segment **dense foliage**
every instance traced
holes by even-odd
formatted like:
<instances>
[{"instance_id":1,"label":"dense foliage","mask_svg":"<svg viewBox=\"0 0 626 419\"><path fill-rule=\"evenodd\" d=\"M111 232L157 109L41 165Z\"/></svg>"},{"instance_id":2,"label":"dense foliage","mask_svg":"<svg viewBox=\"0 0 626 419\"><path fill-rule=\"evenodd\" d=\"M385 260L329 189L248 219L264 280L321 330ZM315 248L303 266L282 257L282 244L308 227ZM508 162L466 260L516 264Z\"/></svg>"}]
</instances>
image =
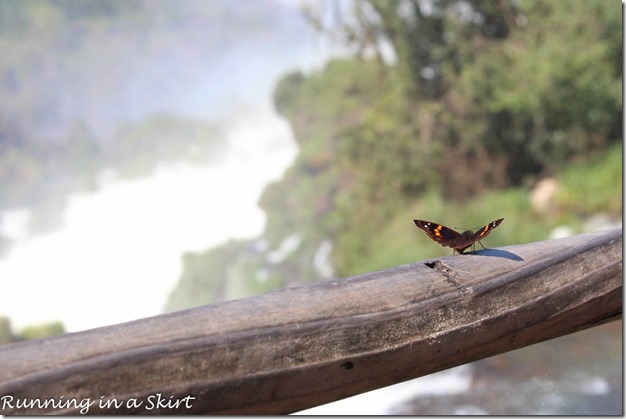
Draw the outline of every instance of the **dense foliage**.
<instances>
[{"instance_id":1,"label":"dense foliage","mask_svg":"<svg viewBox=\"0 0 626 419\"><path fill-rule=\"evenodd\" d=\"M621 21L610 1L539 2L438 1L427 7L425 1L355 1L357 19L347 22L341 28L358 46L359 51L375 50L374 58L347 59L330 63L322 72L308 76L293 73L282 79L275 91L276 108L292 122L302 151L299 158L280 184L269 187L260 203L269 214L268 234L280 236L297 227L312 230L307 238L333 237L335 266L342 275L361 271L353 262L367 260L372 254L372 239L399 214L432 190L449 202L458 220L466 220L463 207L486 191L531 186L543 176L554 174L621 141ZM394 48L395 61L387 65L378 50L386 43ZM423 207L423 217L437 217L437 211ZM470 220L479 224L501 215L492 211L487 220Z\"/></svg>"}]
</instances>

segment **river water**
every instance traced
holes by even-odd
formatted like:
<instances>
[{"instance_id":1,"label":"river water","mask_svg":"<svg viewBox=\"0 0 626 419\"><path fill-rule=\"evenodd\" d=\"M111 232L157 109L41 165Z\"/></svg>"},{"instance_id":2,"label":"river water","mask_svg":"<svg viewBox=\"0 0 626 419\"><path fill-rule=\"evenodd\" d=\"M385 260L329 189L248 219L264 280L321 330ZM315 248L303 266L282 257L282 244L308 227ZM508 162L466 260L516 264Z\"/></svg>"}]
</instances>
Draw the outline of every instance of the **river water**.
<instances>
[{"instance_id":1,"label":"river water","mask_svg":"<svg viewBox=\"0 0 626 419\"><path fill-rule=\"evenodd\" d=\"M52 233L28 236L25 226L30 218L27 210L18 210L3 214L1 229L15 241L4 258L0 260L0 316L9 316L14 330L32 324L61 320L70 332L132 320L161 313L166 299L181 273L181 255L187 251L201 251L232 238L254 237L260 234L264 226L264 215L257 205L258 197L267 183L280 177L295 156L296 148L288 123L267 108L257 108L231 122L225 141L229 146L218 163L202 166L183 163L161 166L149 177L123 181L105 180L109 177L104 173L101 187L96 192L71 194L63 214L64 225Z\"/></svg>"}]
</instances>

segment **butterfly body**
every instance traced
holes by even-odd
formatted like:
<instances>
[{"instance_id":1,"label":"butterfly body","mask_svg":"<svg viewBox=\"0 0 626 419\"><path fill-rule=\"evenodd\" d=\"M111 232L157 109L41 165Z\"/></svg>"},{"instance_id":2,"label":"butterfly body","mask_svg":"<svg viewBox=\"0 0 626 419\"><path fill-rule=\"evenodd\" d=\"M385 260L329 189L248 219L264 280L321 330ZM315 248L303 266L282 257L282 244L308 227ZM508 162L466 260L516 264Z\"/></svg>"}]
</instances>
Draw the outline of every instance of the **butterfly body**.
<instances>
[{"instance_id":1,"label":"butterfly body","mask_svg":"<svg viewBox=\"0 0 626 419\"><path fill-rule=\"evenodd\" d=\"M425 231L430 238L445 247L450 247L462 254L468 247L473 247L477 241L482 245L479 241L487 236L491 231L500 225L504 218L501 218L490 223L475 232L468 230L461 233L437 223L421 220L413 220L417 227Z\"/></svg>"}]
</instances>

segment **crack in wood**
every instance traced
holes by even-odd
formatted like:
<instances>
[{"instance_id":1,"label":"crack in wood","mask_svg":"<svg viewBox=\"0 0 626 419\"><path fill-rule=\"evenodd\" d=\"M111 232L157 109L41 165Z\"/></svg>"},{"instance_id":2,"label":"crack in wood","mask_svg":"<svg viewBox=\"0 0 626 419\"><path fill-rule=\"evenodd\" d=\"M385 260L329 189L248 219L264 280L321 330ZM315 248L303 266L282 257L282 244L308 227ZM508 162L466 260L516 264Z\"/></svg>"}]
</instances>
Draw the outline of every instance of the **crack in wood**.
<instances>
[{"instance_id":1,"label":"crack in wood","mask_svg":"<svg viewBox=\"0 0 626 419\"><path fill-rule=\"evenodd\" d=\"M456 279L461 277L455 270L438 259L437 261L431 262L426 262L425 265L430 268L441 274L445 279L457 287L458 292L462 295L472 293L471 289L463 285Z\"/></svg>"},{"instance_id":2,"label":"crack in wood","mask_svg":"<svg viewBox=\"0 0 626 419\"><path fill-rule=\"evenodd\" d=\"M347 361L342 364L341 363L341 367L347 370L350 370L354 368L354 366L353 362L349 361Z\"/></svg>"}]
</instances>

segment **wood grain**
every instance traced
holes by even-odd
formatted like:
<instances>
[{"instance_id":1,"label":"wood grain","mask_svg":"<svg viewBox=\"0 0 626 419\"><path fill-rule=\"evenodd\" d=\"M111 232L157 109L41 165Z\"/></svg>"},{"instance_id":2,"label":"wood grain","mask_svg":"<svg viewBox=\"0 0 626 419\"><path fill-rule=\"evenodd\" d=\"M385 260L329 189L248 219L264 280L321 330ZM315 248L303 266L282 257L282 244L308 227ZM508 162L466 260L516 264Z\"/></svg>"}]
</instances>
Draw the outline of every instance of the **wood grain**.
<instances>
[{"instance_id":1,"label":"wood grain","mask_svg":"<svg viewBox=\"0 0 626 419\"><path fill-rule=\"evenodd\" d=\"M84 413L147 414L254 414L289 413L463 364L621 318L622 310L622 230L614 230L572 237L440 258L351 277L280 290L256 297L221 303L52 338L0 346L0 414L80 414L81 406L16 408L17 401L93 401ZM123 405L116 407L98 407L101 401L114 399ZM154 406L158 395L168 403ZM131 405L134 397L141 406Z\"/></svg>"}]
</instances>

